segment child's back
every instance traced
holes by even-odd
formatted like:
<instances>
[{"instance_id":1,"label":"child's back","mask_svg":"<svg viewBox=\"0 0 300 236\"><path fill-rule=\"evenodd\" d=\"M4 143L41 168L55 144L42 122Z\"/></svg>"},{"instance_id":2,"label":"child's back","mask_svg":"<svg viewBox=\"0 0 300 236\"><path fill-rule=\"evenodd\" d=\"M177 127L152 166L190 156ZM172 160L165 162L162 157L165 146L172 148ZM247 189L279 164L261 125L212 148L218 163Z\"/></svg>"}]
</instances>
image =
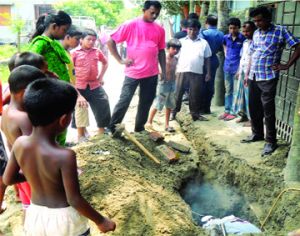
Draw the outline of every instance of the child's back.
<instances>
[{"instance_id":1,"label":"child's back","mask_svg":"<svg viewBox=\"0 0 300 236\"><path fill-rule=\"evenodd\" d=\"M12 148L11 157L9 161L3 177L5 184L12 184L24 180L24 176L29 183L32 191L31 204L27 210L26 215L24 228L27 235L86 235L89 231L87 224L87 220L84 216L94 221L103 233L114 229L116 224L95 211L81 196L77 174L76 156L74 151L61 147L56 143L55 138L57 135L66 129L70 122L72 112L76 103L77 96L77 92L71 85L57 80L47 79L42 79L31 84L26 91L24 98L24 107L33 126L33 130L31 136L23 136L17 139ZM20 168L25 176L19 173Z\"/></svg>"},{"instance_id":2,"label":"child's back","mask_svg":"<svg viewBox=\"0 0 300 236\"><path fill-rule=\"evenodd\" d=\"M2 117L1 128L7 139L9 148L13 145L14 141L21 135L30 135L32 128L31 123L26 112L23 109L23 94L26 87L29 83L37 79L45 77L44 73L40 70L32 66L27 65L23 65L13 70L9 78L9 85L11 93L12 94L10 104L4 109Z\"/></svg>"}]
</instances>

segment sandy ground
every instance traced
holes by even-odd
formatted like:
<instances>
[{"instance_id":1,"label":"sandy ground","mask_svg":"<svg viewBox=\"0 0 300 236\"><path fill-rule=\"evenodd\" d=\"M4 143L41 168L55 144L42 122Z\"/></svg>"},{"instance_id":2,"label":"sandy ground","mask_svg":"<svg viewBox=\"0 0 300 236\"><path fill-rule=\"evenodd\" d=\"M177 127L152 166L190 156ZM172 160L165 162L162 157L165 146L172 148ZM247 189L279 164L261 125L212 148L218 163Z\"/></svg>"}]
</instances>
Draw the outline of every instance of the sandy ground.
<instances>
[{"instance_id":1,"label":"sandy ground","mask_svg":"<svg viewBox=\"0 0 300 236\"><path fill-rule=\"evenodd\" d=\"M164 122L164 113L159 113L156 118L154 127L165 135L165 141L171 140L186 144L192 148L191 153L187 154L180 154L180 160L176 163L170 164L161 158L155 148L158 144L149 139L147 132L135 134L136 138L161 160L161 164L157 165L149 159L134 145L126 138L114 139L108 136L94 137L88 142L73 147L77 154L79 166L84 170L80 178L82 193L93 206L104 214L113 218L117 223L117 230L107 235L122 235L126 236L137 235L161 236L159 235L191 236L206 235L202 229L194 223L190 207L184 202L179 193L181 189L189 179L201 176L203 180L214 181L223 186L233 186L239 189L245 197L254 216L253 222L259 226L266 216L274 200L284 188L283 177L283 169L285 165L288 152L288 145L283 142L273 155L262 159L260 153L263 146L263 142L252 144L241 144L240 139L250 134L250 129L237 124L233 121L226 122L217 120L217 116L223 111L221 107L212 107L213 114L207 117L211 120L207 122L192 122L185 105L182 112L178 114L178 123L172 120L171 125L175 127L177 133L171 134L163 132ZM264 235L285 235L290 231L300 227L299 192L287 192L279 201L270 217L266 222ZM8 205L8 210L0 216L0 231L5 235L22 235L22 214L20 206L14 202L12 189L10 188L6 197ZM111 65L106 75L105 88L109 96L112 108L117 101L123 79L122 68L111 59ZM125 118L124 123L129 131L133 131L133 124L136 110L137 98L135 97ZM70 129L68 135L68 141L76 141L76 130ZM91 122L90 133L95 133L96 126L91 115ZM99 235L92 222L92 235Z\"/></svg>"}]
</instances>

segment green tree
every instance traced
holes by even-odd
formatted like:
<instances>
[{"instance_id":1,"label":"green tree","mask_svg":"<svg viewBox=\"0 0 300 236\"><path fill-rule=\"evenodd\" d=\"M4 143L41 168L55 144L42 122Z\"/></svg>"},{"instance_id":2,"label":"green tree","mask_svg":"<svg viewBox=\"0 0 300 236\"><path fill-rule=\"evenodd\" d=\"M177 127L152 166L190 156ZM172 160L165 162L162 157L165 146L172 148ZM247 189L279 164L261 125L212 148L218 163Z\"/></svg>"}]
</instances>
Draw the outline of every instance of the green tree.
<instances>
[{"instance_id":1,"label":"green tree","mask_svg":"<svg viewBox=\"0 0 300 236\"><path fill-rule=\"evenodd\" d=\"M122 9L124 9L124 5L123 1L97 0L80 0L76 1L68 0L55 4L55 8L66 12L72 16L89 16L94 18L96 22L96 25L104 25L114 27L119 24L119 15Z\"/></svg>"}]
</instances>

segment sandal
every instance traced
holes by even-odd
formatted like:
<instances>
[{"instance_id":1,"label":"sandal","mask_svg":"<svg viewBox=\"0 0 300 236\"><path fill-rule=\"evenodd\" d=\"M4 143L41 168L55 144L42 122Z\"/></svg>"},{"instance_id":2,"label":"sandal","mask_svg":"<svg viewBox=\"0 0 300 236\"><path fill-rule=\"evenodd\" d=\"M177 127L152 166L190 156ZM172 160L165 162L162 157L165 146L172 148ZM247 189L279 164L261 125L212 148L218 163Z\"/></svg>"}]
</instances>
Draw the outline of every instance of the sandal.
<instances>
[{"instance_id":1,"label":"sandal","mask_svg":"<svg viewBox=\"0 0 300 236\"><path fill-rule=\"evenodd\" d=\"M170 132L170 133L175 132L175 129L172 127L169 127L165 128L165 131Z\"/></svg>"}]
</instances>

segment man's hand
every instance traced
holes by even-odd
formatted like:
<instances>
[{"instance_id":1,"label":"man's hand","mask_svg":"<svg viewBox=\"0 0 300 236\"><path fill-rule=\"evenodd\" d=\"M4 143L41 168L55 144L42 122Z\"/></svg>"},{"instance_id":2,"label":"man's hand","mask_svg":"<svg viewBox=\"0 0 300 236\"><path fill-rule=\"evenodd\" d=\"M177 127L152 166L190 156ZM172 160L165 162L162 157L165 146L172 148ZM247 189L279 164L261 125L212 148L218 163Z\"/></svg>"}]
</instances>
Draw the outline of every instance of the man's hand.
<instances>
[{"instance_id":1,"label":"man's hand","mask_svg":"<svg viewBox=\"0 0 300 236\"><path fill-rule=\"evenodd\" d=\"M88 108L88 103L84 97L80 95L79 95L77 99L77 103L79 107L84 108Z\"/></svg>"},{"instance_id":2,"label":"man's hand","mask_svg":"<svg viewBox=\"0 0 300 236\"><path fill-rule=\"evenodd\" d=\"M134 64L134 60L126 58L127 59L123 59L120 61L120 65L121 64L128 66L128 67L133 65Z\"/></svg>"},{"instance_id":3,"label":"man's hand","mask_svg":"<svg viewBox=\"0 0 300 236\"><path fill-rule=\"evenodd\" d=\"M109 232L110 231L114 231L116 227L116 226L115 222L114 222L108 218L106 217L104 217L104 219L101 224L98 224L97 226L99 230L103 233Z\"/></svg>"},{"instance_id":4,"label":"man's hand","mask_svg":"<svg viewBox=\"0 0 300 236\"><path fill-rule=\"evenodd\" d=\"M290 67L286 64L274 64L276 65L272 65L272 69L275 71L286 70Z\"/></svg>"},{"instance_id":5,"label":"man's hand","mask_svg":"<svg viewBox=\"0 0 300 236\"><path fill-rule=\"evenodd\" d=\"M248 87L248 83L249 75L245 75L245 77L243 83L245 87Z\"/></svg>"},{"instance_id":6,"label":"man's hand","mask_svg":"<svg viewBox=\"0 0 300 236\"><path fill-rule=\"evenodd\" d=\"M238 80L240 75L240 73L238 71L235 75L235 79Z\"/></svg>"},{"instance_id":7,"label":"man's hand","mask_svg":"<svg viewBox=\"0 0 300 236\"><path fill-rule=\"evenodd\" d=\"M208 72L205 77L205 81L208 82L211 78L211 76Z\"/></svg>"}]
</instances>

